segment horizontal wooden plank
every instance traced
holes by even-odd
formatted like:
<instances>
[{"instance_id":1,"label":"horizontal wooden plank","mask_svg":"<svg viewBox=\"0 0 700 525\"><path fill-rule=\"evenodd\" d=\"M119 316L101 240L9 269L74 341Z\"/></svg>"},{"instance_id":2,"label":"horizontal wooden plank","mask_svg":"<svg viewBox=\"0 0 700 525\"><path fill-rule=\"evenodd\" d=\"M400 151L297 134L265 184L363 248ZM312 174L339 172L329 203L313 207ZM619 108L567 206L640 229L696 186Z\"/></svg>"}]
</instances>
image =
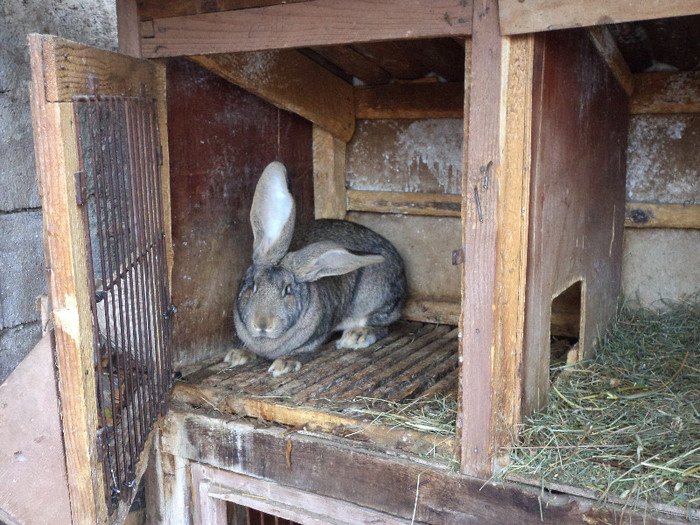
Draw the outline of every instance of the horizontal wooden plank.
<instances>
[{"instance_id":1,"label":"horizontal wooden plank","mask_svg":"<svg viewBox=\"0 0 700 525\"><path fill-rule=\"evenodd\" d=\"M159 95L157 88L164 65L145 60L139 60L116 53L100 50L59 38L43 35L35 35L37 40L41 43L45 68L45 79L44 86L46 102L71 102L73 95L89 95L95 92L107 96L136 96L142 93L155 98Z\"/></svg>"},{"instance_id":2,"label":"horizontal wooden plank","mask_svg":"<svg viewBox=\"0 0 700 525\"><path fill-rule=\"evenodd\" d=\"M191 59L229 81L240 86L274 105L299 115L324 129L346 143L353 135L355 123L352 86L332 74L311 60L295 50L275 50L273 51L193 56Z\"/></svg>"},{"instance_id":3,"label":"horizontal wooden plank","mask_svg":"<svg viewBox=\"0 0 700 525\"><path fill-rule=\"evenodd\" d=\"M347 210L381 213L389 213L436 216L461 217L461 195L433 193L411 193L357 190L347 190Z\"/></svg>"},{"instance_id":4,"label":"horizontal wooden plank","mask_svg":"<svg viewBox=\"0 0 700 525\"><path fill-rule=\"evenodd\" d=\"M700 205L696 204L689 205L677 204L667 204L637 203L629 202L626 204L625 227L644 228L679 228L700 229Z\"/></svg>"},{"instance_id":5,"label":"horizontal wooden plank","mask_svg":"<svg viewBox=\"0 0 700 525\"><path fill-rule=\"evenodd\" d=\"M413 298L409 298L406 302L402 310L402 317L408 320L442 324L457 325L459 322L461 308L460 304L456 302L436 301L428 299Z\"/></svg>"},{"instance_id":6,"label":"horizontal wooden plank","mask_svg":"<svg viewBox=\"0 0 700 525\"><path fill-rule=\"evenodd\" d=\"M462 118L464 111L464 82L445 83L441 82L432 82L428 83L413 83L377 86L355 87L355 109L357 118L368 119L407 119L430 118Z\"/></svg>"},{"instance_id":7,"label":"horizontal wooden plank","mask_svg":"<svg viewBox=\"0 0 700 525\"><path fill-rule=\"evenodd\" d=\"M137 4L138 8L138 15L140 20L149 20L157 18L163 18L214 12L260 7L281 4L285 4L310 0L217 0L213 2L205 0L170 0L166 2L159 0L140 0Z\"/></svg>"},{"instance_id":8,"label":"horizontal wooden plank","mask_svg":"<svg viewBox=\"0 0 700 525\"><path fill-rule=\"evenodd\" d=\"M452 0L385 0L381 2L369 2L365 0L315 0L306 2L231 11L158 19L153 20L152 38L142 38L142 52L145 57L159 57L263 50L397 39L467 35L471 28L471 8L465 3Z\"/></svg>"},{"instance_id":9,"label":"horizontal wooden plank","mask_svg":"<svg viewBox=\"0 0 700 525\"><path fill-rule=\"evenodd\" d=\"M691 15L700 13L700 0L652 0L644 2L631 2L627 0L589 0L585 2L578 0L499 0L500 28L503 35L519 34L595 25L604 25L624 22Z\"/></svg>"},{"instance_id":10,"label":"horizontal wooden plank","mask_svg":"<svg viewBox=\"0 0 700 525\"><path fill-rule=\"evenodd\" d=\"M461 212L460 195L420 193L382 192L354 190L347 190L348 211L357 211L381 213L393 213L415 215L446 216L459 217ZM629 202L626 205L626 214L625 227L644 228L700 228L700 205L639 203Z\"/></svg>"},{"instance_id":11,"label":"horizontal wooden plank","mask_svg":"<svg viewBox=\"0 0 700 525\"><path fill-rule=\"evenodd\" d=\"M634 93L630 101L630 112L634 114L649 113L700 113L700 71L689 71L687 72L661 72L638 74L634 76Z\"/></svg>"},{"instance_id":12,"label":"horizontal wooden plank","mask_svg":"<svg viewBox=\"0 0 700 525\"><path fill-rule=\"evenodd\" d=\"M355 445L346 439L292 432L280 427L257 428L251 423L232 420L228 417L209 416L184 412L173 406L167 419L162 440L162 452L178 457L324 497L333 498L419 523L516 523L525 525L545 523L618 523L621 510L613 505L600 510L594 499L542 492L539 488L511 483L495 483L458 475L433 463L414 461L405 456L389 456ZM643 516L649 525L670 524L675 520L648 515ZM624 520L634 523L643 519L637 511L627 508ZM183 513L188 502L175 498L171 504L181 504Z\"/></svg>"}]
</instances>

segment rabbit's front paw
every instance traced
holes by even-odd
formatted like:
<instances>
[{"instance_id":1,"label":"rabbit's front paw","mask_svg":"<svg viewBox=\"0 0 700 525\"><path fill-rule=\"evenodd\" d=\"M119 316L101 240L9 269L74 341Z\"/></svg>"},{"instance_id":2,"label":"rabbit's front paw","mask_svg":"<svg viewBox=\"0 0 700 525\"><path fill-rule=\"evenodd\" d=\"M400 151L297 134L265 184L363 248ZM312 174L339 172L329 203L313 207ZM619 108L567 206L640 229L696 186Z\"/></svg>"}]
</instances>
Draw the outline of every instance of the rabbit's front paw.
<instances>
[{"instance_id":1,"label":"rabbit's front paw","mask_svg":"<svg viewBox=\"0 0 700 525\"><path fill-rule=\"evenodd\" d=\"M247 349L241 348L234 348L228 352L224 359L224 362L229 363L230 368L243 365L249 362L254 361L257 357L254 353Z\"/></svg>"},{"instance_id":2,"label":"rabbit's front paw","mask_svg":"<svg viewBox=\"0 0 700 525\"><path fill-rule=\"evenodd\" d=\"M275 378L287 373L291 372L295 372L300 370L302 365L300 361L288 358L276 358L273 362L267 371Z\"/></svg>"},{"instance_id":3,"label":"rabbit's front paw","mask_svg":"<svg viewBox=\"0 0 700 525\"><path fill-rule=\"evenodd\" d=\"M357 327L345 330L336 344L336 348L360 349L368 347L386 335L387 331L386 327L371 327L365 326L363 327Z\"/></svg>"}]
</instances>

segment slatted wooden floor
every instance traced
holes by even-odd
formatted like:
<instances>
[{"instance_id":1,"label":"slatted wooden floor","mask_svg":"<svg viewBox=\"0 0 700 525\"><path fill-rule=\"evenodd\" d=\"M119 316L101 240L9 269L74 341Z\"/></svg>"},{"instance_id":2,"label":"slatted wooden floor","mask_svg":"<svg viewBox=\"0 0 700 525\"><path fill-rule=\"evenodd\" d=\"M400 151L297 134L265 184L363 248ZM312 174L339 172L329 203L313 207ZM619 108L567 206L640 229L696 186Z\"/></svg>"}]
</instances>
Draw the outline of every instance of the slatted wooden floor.
<instances>
[{"instance_id":1,"label":"slatted wooden floor","mask_svg":"<svg viewBox=\"0 0 700 525\"><path fill-rule=\"evenodd\" d=\"M376 344L361 350L336 349L334 339L320 349L315 358L304 365L300 371L273 378L267 371L270 362L261 360L231 369L219 361L188 376L177 384L173 395L175 399L203 409L264 419L293 427L333 432L338 435L363 434L367 439L380 443L395 443L398 438L410 452L424 453L426 448L435 447L435 440L420 432L371 424L373 419L360 410L370 398L377 409L381 409L382 401L397 402L424 397L458 396L458 330L455 326L401 322L392 326L389 334ZM450 454L454 438L440 436L441 452Z\"/></svg>"}]
</instances>

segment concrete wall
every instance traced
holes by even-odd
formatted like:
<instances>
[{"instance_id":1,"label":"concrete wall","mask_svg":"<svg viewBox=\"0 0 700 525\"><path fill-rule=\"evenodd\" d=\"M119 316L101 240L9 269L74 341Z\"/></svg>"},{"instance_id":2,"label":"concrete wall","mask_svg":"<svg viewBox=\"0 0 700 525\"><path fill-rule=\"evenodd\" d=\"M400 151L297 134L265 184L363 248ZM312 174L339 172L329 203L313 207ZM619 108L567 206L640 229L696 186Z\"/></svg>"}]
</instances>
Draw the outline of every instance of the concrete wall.
<instances>
[{"instance_id":1,"label":"concrete wall","mask_svg":"<svg viewBox=\"0 0 700 525\"><path fill-rule=\"evenodd\" d=\"M108 49L117 49L115 0L1 0L0 5L0 382L2 382L39 340L41 331L40 315L35 308L35 297L46 293L46 282L43 270L42 219L35 172L33 142L29 97L30 70L27 43L27 34L34 32L51 34Z\"/></svg>"},{"instance_id":2,"label":"concrete wall","mask_svg":"<svg viewBox=\"0 0 700 525\"><path fill-rule=\"evenodd\" d=\"M627 201L672 204L700 204L700 114L634 115L630 122L627 167ZM627 228L624 235L623 288L626 300L654 308L664 306L660 299L683 300L700 292L700 230L680 229L641 229Z\"/></svg>"}]
</instances>

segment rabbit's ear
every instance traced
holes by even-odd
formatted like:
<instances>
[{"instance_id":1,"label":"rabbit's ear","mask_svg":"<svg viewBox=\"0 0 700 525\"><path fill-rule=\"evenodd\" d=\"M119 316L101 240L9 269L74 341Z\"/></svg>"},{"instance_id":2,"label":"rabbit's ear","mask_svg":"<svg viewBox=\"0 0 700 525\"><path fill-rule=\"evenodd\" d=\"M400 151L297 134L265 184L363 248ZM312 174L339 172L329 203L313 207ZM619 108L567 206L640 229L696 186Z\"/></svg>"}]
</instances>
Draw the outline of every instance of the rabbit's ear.
<instances>
[{"instance_id":1,"label":"rabbit's ear","mask_svg":"<svg viewBox=\"0 0 700 525\"><path fill-rule=\"evenodd\" d=\"M253 262L258 265L278 263L287 252L293 234L295 218L295 203L289 190L286 169L282 163L276 161L269 164L263 172L256 186L250 213L250 220L254 236L253 251Z\"/></svg>"},{"instance_id":2,"label":"rabbit's ear","mask_svg":"<svg viewBox=\"0 0 700 525\"><path fill-rule=\"evenodd\" d=\"M324 277L340 275L345 274L365 266L384 262L384 257L380 255L360 255L349 252L341 246L332 242L325 241L311 244L298 251L288 254L282 264L289 269L299 281L304 282L314 281Z\"/></svg>"}]
</instances>

